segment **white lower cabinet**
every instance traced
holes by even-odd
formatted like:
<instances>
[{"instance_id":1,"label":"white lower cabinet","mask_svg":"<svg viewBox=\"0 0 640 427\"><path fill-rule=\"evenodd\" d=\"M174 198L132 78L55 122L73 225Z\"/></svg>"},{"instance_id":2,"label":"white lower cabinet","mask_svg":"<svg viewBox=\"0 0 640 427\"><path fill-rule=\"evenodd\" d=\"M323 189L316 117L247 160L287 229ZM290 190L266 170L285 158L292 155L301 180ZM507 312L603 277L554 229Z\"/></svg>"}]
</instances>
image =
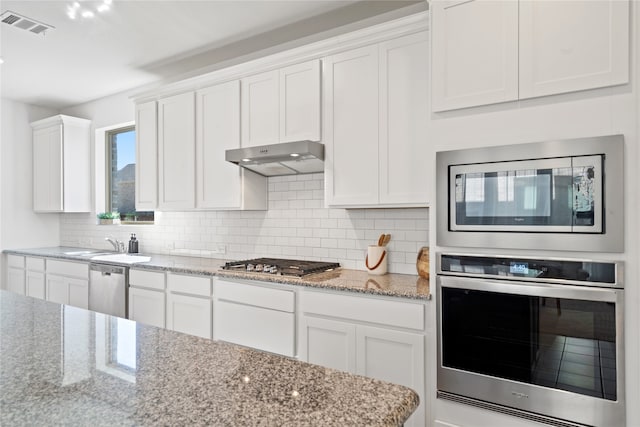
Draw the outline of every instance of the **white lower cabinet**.
<instances>
[{"instance_id":1,"label":"white lower cabinet","mask_svg":"<svg viewBox=\"0 0 640 427\"><path fill-rule=\"evenodd\" d=\"M221 280L216 280L215 288L214 333L214 339L226 341L291 357L295 356L295 292L286 290L276 289L271 287Z\"/></svg>"},{"instance_id":2,"label":"white lower cabinet","mask_svg":"<svg viewBox=\"0 0 640 427\"><path fill-rule=\"evenodd\" d=\"M45 279L45 294L46 300L62 304L88 309L89 295L89 267L88 263L71 262L52 259L47 260Z\"/></svg>"},{"instance_id":3,"label":"white lower cabinet","mask_svg":"<svg viewBox=\"0 0 640 427\"><path fill-rule=\"evenodd\" d=\"M421 404L405 425L410 426L422 426L426 424L425 346L426 338L424 327L424 304L404 302L396 298L392 300L362 296L350 296L317 291L311 292L301 291L300 296L299 339L299 358L304 361L406 386L418 392Z\"/></svg>"},{"instance_id":4,"label":"white lower cabinet","mask_svg":"<svg viewBox=\"0 0 640 427\"><path fill-rule=\"evenodd\" d=\"M356 372L356 325L349 323L306 316L302 316L300 321L299 330L301 335L299 356L301 360L311 363L348 372Z\"/></svg>"},{"instance_id":5,"label":"white lower cabinet","mask_svg":"<svg viewBox=\"0 0 640 427\"><path fill-rule=\"evenodd\" d=\"M7 281L5 287L6 290L17 294L25 295L25 257L23 256L8 254L6 258L7 264Z\"/></svg>"},{"instance_id":6,"label":"white lower cabinet","mask_svg":"<svg viewBox=\"0 0 640 427\"><path fill-rule=\"evenodd\" d=\"M212 335L212 301L211 296L212 286L210 277L204 277L172 274L167 275L167 283L166 328L172 330L211 339Z\"/></svg>"},{"instance_id":7,"label":"white lower cabinet","mask_svg":"<svg viewBox=\"0 0 640 427\"><path fill-rule=\"evenodd\" d=\"M18 294L25 295L25 270L20 268L12 267L8 267L6 290Z\"/></svg>"},{"instance_id":8,"label":"white lower cabinet","mask_svg":"<svg viewBox=\"0 0 640 427\"><path fill-rule=\"evenodd\" d=\"M165 327L165 295L164 291L141 289L129 287L129 319L145 324L163 328Z\"/></svg>"},{"instance_id":9,"label":"white lower cabinet","mask_svg":"<svg viewBox=\"0 0 640 427\"><path fill-rule=\"evenodd\" d=\"M406 425L421 425L416 420L424 420L425 360L425 338L424 334L413 333L375 327L358 325L356 329L356 373L365 376L407 386L419 393L422 406L418 409L423 418L416 418Z\"/></svg>"},{"instance_id":10,"label":"white lower cabinet","mask_svg":"<svg viewBox=\"0 0 640 427\"><path fill-rule=\"evenodd\" d=\"M26 274L25 291L27 296L42 299L46 299L45 263L44 258L30 257L26 257Z\"/></svg>"},{"instance_id":11,"label":"white lower cabinet","mask_svg":"<svg viewBox=\"0 0 640 427\"><path fill-rule=\"evenodd\" d=\"M164 272L138 270L132 268L129 272L129 283L128 294L129 298L128 307L128 318L137 322L163 328L165 327L165 306L166 298L165 293L166 281Z\"/></svg>"},{"instance_id":12,"label":"white lower cabinet","mask_svg":"<svg viewBox=\"0 0 640 427\"><path fill-rule=\"evenodd\" d=\"M42 299L46 299L46 290L45 273L41 272L26 270L26 295L32 297Z\"/></svg>"},{"instance_id":13,"label":"white lower cabinet","mask_svg":"<svg viewBox=\"0 0 640 427\"><path fill-rule=\"evenodd\" d=\"M69 305L81 308L88 309L88 279L83 279L61 276L53 274L46 274L46 300L61 304Z\"/></svg>"},{"instance_id":14,"label":"white lower cabinet","mask_svg":"<svg viewBox=\"0 0 640 427\"><path fill-rule=\"evenodd\" d=\"M211 325L212 317L212 302L210 298L195 297L191 296L168 293L167 298L167 329L211 339L212 335L212 329Z\"/></svg>"}]
</instances>

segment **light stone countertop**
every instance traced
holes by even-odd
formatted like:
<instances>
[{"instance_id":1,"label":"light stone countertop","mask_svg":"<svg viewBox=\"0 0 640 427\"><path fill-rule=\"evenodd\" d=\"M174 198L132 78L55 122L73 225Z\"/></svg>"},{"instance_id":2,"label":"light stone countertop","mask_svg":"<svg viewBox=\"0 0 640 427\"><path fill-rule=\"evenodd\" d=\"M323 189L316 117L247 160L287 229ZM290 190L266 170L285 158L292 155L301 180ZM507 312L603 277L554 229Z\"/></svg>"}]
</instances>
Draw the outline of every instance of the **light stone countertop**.
<instances>
[{"instance_id":1,"label":"light stone countertop","mask_svg":"<svg viewBox=\"0 0 640 427\"><path fill-rule=\"evenodd\" d=\"M408 388L230 344L203 339L85 310L0 291L0 425L81 425L106 426L186 425L237 426L401 426L418 405L418 395Z\"/></svg>"},{"instance_id":2,"label":"light stone countertop","mask_svg":"<svg viewBox=\"0 0 640 427\"><path fill-rule=\"evenodd\" d=\"M313 274L304 277L286 276L239 271L225 270L220 269L228 260L223 259L205 258L149 254L140 254L152 257L149 262L131 264L119 264L113 261L108 264L128 265L137 269L143 269L169 271L177 273L210 275L225 278L262 281L283 284L388 296L427 300L431 298L430 284L428 279L423 279L416 275L397 274L391 273L384 275L370 275L367 271L354 270L339 268L333 271ZM21 249L4 250L5 253L32 256L37 256L87 262L91 261L90 257L77 255L70 255L65 253L96 249L68 247L51 247L47 248Z\"/></svg>"}]
</instances>

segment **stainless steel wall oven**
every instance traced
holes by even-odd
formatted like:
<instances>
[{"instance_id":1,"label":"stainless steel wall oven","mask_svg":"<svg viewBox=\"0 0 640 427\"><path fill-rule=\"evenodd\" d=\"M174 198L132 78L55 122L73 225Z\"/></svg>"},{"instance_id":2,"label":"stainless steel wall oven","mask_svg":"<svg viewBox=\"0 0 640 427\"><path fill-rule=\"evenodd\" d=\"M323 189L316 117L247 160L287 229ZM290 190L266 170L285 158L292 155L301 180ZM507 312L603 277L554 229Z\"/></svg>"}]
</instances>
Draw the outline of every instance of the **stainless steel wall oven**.
<instances>
[{"instance_id":1,"label":"stainless steel wall oven","mask_svg":"<svg viewBox=\"0 0 640 427\"><path fill-rule=\"evenodd\" d=\"M621 263L560 259L521 258L479 255L437 254L438 363L437 378L438 397L465 403L559 426L582 425L614 427L624 425L625 415L624 380L623 280Z\"/></svg>"},{"instance_id":2,"label":"stainless steel wall oven","mask_svg":"<svg viewBox=\"0 0 640 427\"><path fill-rule=\"evenodd\" d=\"M437 154L438 181L437 200L438 217L437 240L439 245L446 246L514 248L617 252L624 251L622 226L623 220L623 136L608 136L439 152Z\"/></svg>"}]
</instances>

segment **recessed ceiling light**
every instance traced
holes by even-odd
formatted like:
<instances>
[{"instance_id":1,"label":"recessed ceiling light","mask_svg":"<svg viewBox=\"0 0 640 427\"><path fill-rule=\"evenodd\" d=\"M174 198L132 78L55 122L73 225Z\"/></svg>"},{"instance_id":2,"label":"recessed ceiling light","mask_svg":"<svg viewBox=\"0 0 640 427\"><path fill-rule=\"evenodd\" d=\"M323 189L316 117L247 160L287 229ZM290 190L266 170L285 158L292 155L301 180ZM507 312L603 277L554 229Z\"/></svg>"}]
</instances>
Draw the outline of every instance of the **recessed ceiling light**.
<instances>
[{"instance_id":1,"label":"recessed ceiling light","mask_svg":"<svg viewBox=\"0 0 640 427\"><path fill-rule=\"evenodd\" d=\"M92 18L96 15L91 11L87 10L83 10L81 15L82 15L83 18Z\"/></svg>"},{"instance_id":2,"label":"recessed ceiling light","mask_svg":"<svg viewBox=\"0 0 640 427\"><path fill-rule=\"evenodd\" d=\"M251 160L252 159L244 158L241 160L244 162L250 162Z\"/></svg>"},{"instance_id":3,"label":"recessed ceiling light","mask_svg":"<svg viewBox=\"0 0 640 427\"><path fill-rule=\"evenodd\" d=\"M3 58L0 58L0 64L3 64L4 62Z\"/></svg>"},{"instance_id":4,"label":"recessed ceiling light","mask_svg":"<svg viewBox=\"0 0 640 427\"><path fill-rule=\"evenodd\" d=\"M97 7L97 11L101 13L108 11L110 8L111 7L107 4L103 3Z\"/></svg>"},{"instance_id":5,"label":"recessed ceiling light","mask_svg":"<svg viewBox=\"0 0 640 427\"><path fill-rule=\"evenodd\" d=\"M292 157L298 157L301 155L297 153L293 153L289 155Z\"/></svg>"}]
</instances>

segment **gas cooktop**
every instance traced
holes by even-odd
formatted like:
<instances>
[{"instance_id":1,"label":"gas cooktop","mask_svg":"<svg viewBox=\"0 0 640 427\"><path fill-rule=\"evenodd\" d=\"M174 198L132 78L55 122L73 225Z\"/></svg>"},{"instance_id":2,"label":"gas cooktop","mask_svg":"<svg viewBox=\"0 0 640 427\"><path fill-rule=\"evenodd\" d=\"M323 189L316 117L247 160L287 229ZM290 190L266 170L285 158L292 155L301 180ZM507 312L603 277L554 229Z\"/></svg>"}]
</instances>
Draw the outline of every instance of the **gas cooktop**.
<instances>
[{"instance_id":1,"label":"gas cooktop","mask_svg":"<svg viewBox=\"0 0 640 427\"><path fill-rule=\"evenodd\" d=\"M222 267L224 270L243 271L300 277L315 273L330 271L341 266L339 263L310 261L269 258L257 258L248 260L228 262Z\"/></svg>"}]
</instances>

